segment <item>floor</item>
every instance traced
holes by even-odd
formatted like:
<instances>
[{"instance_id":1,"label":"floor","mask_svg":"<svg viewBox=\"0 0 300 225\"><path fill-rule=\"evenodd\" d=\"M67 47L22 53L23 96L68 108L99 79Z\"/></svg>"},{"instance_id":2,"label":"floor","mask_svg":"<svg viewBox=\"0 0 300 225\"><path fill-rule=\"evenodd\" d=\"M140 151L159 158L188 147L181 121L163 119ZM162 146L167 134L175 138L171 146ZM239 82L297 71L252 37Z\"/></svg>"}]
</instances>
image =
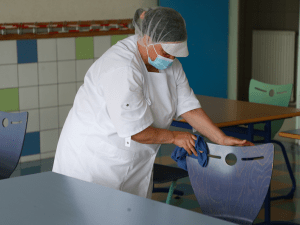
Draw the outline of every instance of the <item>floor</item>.
<instances>
[{"instance_id":1,"label":"floor","mask_svg":"<svg viewBox=\"0 0 300 225\"><path fill-rule=\"evenodd\" d=\"M294 198L291 200L277 200L271 202L271 220L282 221L293 221L300 224L300 188L297 188ZM283 194L288 193L291 187L291 183L283 157L279 146L275 144L275 154L273 172L271 184L271 196L277 196ZM189 178L185 178L178 181L177 189L184 191L184 196L179 199L172 198L171 204L182 208L201 213L201 210L197 201L193 193L193 190L190 183ZM15 177L44 172L53 170L52 169L54 158L19 164L15 171L11 177ZM282 142L286 148L297 183L300 187L300 167L296 165L300 163L300 146L294 144L289 142ZM158 154L155 162L158 163L173 166L177 166L170 156L175 146L171 145L163 145ZM167 194L163 193L154 193L152 199L162 202L166 202ZM264 208L262 208L253 224L262 222L264 218ZM171 183L167 183L162 185L158 185L155 187L168 187Z\"/></svg>"}]
</instances>

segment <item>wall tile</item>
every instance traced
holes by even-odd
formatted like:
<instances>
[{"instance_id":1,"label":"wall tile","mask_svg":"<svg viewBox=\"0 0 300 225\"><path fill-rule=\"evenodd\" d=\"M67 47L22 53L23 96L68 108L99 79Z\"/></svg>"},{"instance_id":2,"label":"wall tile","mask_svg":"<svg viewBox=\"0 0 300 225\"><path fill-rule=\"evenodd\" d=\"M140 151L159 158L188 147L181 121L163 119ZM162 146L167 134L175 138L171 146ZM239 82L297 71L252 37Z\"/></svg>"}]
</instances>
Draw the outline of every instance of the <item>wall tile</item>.
<instances>
[{"instance_id":1,"label":"wall tile","mask_svg":"<svg viewBox=\"0 0 300 225\"><path fill-rule=\"evenodd\" d=\"M57 95L58 89L58 85L47 85L45 86L40 86L39 89L39 103L40 107L49 107L58 106L58 93Z\"/></svg>"},{"instance_id":2,"label":"wall tile","mask_svg":"<svg viewBox=\"0 0 300 225\"><path fill-rule=\"evenodd\" d=\"M10 112L11 111L18 111L19 109L19 89L17 88L13 88L9 89L0 89L0 103L1 101L0 107L0 111Z\"/></svg>"},{"instance_id":3,"label":"wall tile","mask_svg":"<svg viewBox=\"0 0 300 225\"><path fill-rule=\"evenodd\" d=\"M128 35L112 35L111 38L111 46L112 46L118 42L119 41L128 37Z\"/></svg>"},{"instance_id":4,"label":"wall tile","mask_svg":"<svg viewBox=\"0 0 300 225\"><path fill-rule=\"evenodd\" d=\"M285 30L298 30L299 22L299 13L286 13L285 16L286 17L284 27L285 25Z\"/></svg>"},{"instance_id":5,"label":"wall tile","mask_svg":"<svg viewBox=\"0 0 300 225\"><path fill-rule=\"evenodd\" d=\"M40 109L40 130L47 130L51 129L58 128L58 107L54 107L52 108L48 108Z\"/></svg>"},{"instance_id":6,"label":"wall tile","mask_svg":"<svg viewBox=\"0 0 300 225\"><path fill-rule=\"evenodd\" d=\"M38 103L39 95L38 97L39 92L38 91L38 87L21 87L23 88L19 88L19 96L20 106L20 110L34 109L38 109Z\"/></svg>"},{"instance_id":7,"label":"wall tile","mask_svg":"<svg viewBox=\"0 0 300 225\"><path fill-rule=\"evenodd\" d=\"M57 62L46 62L42 63L38 63L39 80L39 84L55 84L58 82L57 73Z\"/></svg>"},{"instance_id":8,"label":"wall tile","mask_svg":"<svg viewBox=\"0 0 300 225\"><path fill-rule=\"evenodd\" d=\"M44 62L55 61L57 60L56 45L56 39L37 39L38 60L38 62Z\"/></svg>"},{"instance_id":9,"label":"wall tile","mask_svg":"<svg viewBox=\"0 0 300 225\"><path fill-rule=\"evenodd\" d=\"M0 41L0 52L5 52L5 54L0 54L0 65L7 64L16 64L17 62L17 41L15 40L11 40L13 41Z\"/></svg>"},{"instance_id":10,"label":"wall tile","mask_svg":"<svg viewBox=\"0 0 300 225\"><path fill-rule=\"evenodd\" d=\"M22 110L19 112L28 112L28 117L26 133L35 132L41 131L40 130L40 122L39 109L35 109L33 110Z\"/></svg>"},{"instance_id":11,"label":"wall tile","mask_svg":"<svg viewBox=\"0 0 300 225\"><path fill-rule=\"evenodd\" d=\"M18 64L19 86L19 87L32 86L38 85L38 68L37 63L28 63L24 64Z\"/></svg>"},{"instance_id":12,"label":"wall tile","mask_svg":"<svg viewBox=\"0 0 300 225\"><path fill-rule=\"evenodd\" d=\"M75 50L75 38L58 38L57 41L57 56L58 60L75 60L75 55L76 57Z\"/></svg>"},{"instance_id":13,"label":"wall tile","mask_svg":"<svg viewBox=\"0 0 300 225\"><path fill-rule=\"evenodd\" d=\"M58 87L59 102L59 106L66 105L73 105L74 99L75 99L76 91L76 83L70 83L68 84L59 84Z\"/></svg>"},{"instance_id":14,"label":"wall tile","mask_svg":"<svg viewBox=\"0 0 300 225\"><path fill-rule=\"evenodd\" d=\"M93 59L88 59L90 60L76 60L76 81L84 81L84 78L88 70L94 62L93 63Z\"/></svg>"},{"instance_id":15,"label":"wall tile","mask_svg":"<svg viewBox=\"0 0 300 225\"><path fill-rule=\"evenodd\" d=\"M293 12L299 14L299 0L290 0L286 1L286 12Z\"/></svg>"},{"instance_id":16,"label":"wall tile","mask_svg":"<svg viewBox=\"0 0 300 225\"><path fill-rule=\"evenodd\" d=\"M93 37L80 37L75 39L76 45L76 59L93 59L94 57L94 50Z\"/></svg>"},{"instance_id":17,"label":"wall tile","mask_svg":"<svg viewBox=\"0 0 300 225\"><path fill-rule=\"evenodd\" d=\"M102 56L111 46L111 36L95 36L94 39L94 58L98 58Z\"/></svg>"},{"instance_id":18,"label":"wall tile","mask_svg":"<svg viewBox=\"0 0 300 225\"><path fill-rule=\"evenodd\" d=\"M21 156L26 156L30 155L39 154L40 152L40 132L34 132L30 133L26 133L25 136L22 152Z\"/></svg>"},{"instance_id":19,"label":"wall tile","mask_svg":"<svg viewBox=\"0 0 300 225\"><path fill-rule=\"evenodd\" d=\"M58 141L58 129L52 129L54 130L41 131L40 134L40 151L41 153L52 152L56 150Z\"/></svg>"},{"instance_id":20,"label":"wall tile","mask_svg":"<svg viewBox=\"0 0 300 225\"><path fill-rule=\"evenodd\" d=\"M1 65L0 68L0 89L10 88L14 87L18 87L18 69L17 65Z\"/></svg>"},{"instance_id":21,"label":"wall tile","mask_svg":"<svg viewBox=\"0 0 300 225\"><path fill-rule=\"evenodd\" d=\"M68 115L70 110L72 107L72 105L68 105L66 106L60 106L59 109L59 128L62 128Z\"/></svg>"},{"instance_id":22,"label":"wall tile","mask_svg":"<svg viewBox=\"0 0 300 225\"><path fill-rule=\"evenodd\" d=\"M17 51L18 63L36 63L37 61L37 40L17 40Z\"/></svg>"},{"instance_id":23,"label":"wall tile","mask_svg":"<svg viewBox=\"0 0 300 225\"><path fill-rule=\"evenodd\" d=\"M76 80L76 73L75 68L76 68L75 64L75 60L71 60L73 61L62 61L58 62L58 83L71 82L75 82Z\"/></svg>"}]
</instances>

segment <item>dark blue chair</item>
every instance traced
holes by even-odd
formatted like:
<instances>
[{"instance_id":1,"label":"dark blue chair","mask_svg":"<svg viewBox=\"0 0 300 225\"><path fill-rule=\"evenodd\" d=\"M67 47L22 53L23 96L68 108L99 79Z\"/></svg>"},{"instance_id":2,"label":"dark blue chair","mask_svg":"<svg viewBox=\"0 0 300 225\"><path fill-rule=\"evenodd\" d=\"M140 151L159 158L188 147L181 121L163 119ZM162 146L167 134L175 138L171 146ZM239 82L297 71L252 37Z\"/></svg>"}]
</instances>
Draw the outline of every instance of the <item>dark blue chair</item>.
<instances>
[{"instance_id":1,"label":"dark blue chair","mask_svg":"<svg viewBox=\"0 0 300 225\"><path fill-rule=\"evenodd\" d=\"M233 146L223 146L211 143L207 143L208 149L208 163L206 167L202 167L197 160L188 156L186 159L189 176L196 197L201 209L204 214L228 221L239 224L252 224L254 220L257 216L262 206L269 189L272 174L274 151L274 145L270 143L254 146L239 147ZM287 221L281 224L288 224Z\"/></svg>"},{"instance_id":2,"label":"dark blue chair","mask_svg":"<svg viewBox=\"0 0 300 225\"><path fill-rule=\"evenodd\" d=\"M179 190L175 189L178 178L179 179L186 177L188 177L188 172L180 168L173 167L159 164L154 164L153 182L153 189L152 193L162 192L163 193L168 193L166 204L170 204L171 199L173 194L175 194L179 196L183 196L184 192ZM154 184L158 184L167 183L172 181L170 188L156 188L155 189ZM178 198L180 197L175 197Z\"/></svg>"},{"instance_id":3,"label":"dark blue chair","mask_svg":"<svg viewBox=\"0 0 300 225\"><path fill-rule=\"evenodd\" d=\"M0 127L0 180L3 179L9 178L14 171L18 164L21 154L25 135L26 131L28 115L28 112L14 113L9 113L0 111L0 122L1 120Z\"/></svg>"}]
</instances>

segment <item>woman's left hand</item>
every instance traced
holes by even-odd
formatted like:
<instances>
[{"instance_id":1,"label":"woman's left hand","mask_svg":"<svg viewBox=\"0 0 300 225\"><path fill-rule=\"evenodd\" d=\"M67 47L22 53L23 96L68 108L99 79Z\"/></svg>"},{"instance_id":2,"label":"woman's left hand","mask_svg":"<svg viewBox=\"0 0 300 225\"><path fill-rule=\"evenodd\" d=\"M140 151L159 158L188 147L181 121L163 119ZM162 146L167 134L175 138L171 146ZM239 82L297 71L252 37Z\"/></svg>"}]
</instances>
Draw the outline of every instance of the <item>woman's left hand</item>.
<instances>
[{"instance_id":1,"label":"woman's left hand","mask_svg":"<svg viewBox=\"0 0 300 225\"><path fill-rule=\"evenodd\" d=\"M234 137L228 136L226 136L223 140L223 141L222 145L231 146L256 146L251 142L246 140L242 140Z\"/></svg>"}]
</instances>

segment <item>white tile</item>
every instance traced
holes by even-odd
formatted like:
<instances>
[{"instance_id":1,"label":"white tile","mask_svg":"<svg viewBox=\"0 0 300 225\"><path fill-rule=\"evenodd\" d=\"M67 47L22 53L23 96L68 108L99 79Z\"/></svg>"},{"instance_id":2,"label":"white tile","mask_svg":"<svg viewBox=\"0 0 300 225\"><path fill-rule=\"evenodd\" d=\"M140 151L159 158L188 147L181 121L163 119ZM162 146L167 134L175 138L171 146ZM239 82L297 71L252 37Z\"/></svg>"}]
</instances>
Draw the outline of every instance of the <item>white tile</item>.
<instances>
[{"instance_id":1,"label":"white tile","mask_svg":"<svg viewBox=\"0 0 300 225\"><path fill-rule=\"evenodd\" d=\"M48 108L40 109L40 130L46 130L58 128L58 107L54 107L52 108Z\"/></svg>"},{"instance_id":2,"label":"white tile","mask_svg":"<svg viewBox=\"0 0 300 225\"><path fill-rule=\"evenodd\" d=\"M55 156L56 151L55 150L50 152L45 153L41 153L41 159L43 159L54 158Z\"/></svg>"},{"instance_id":3,"label":"white tile","mask_svg":"<svg viewBox=\"0 0 300 225\"><path fill-rule=\"evenodd\" d=\"M17 64L15 65L4 65L0 66L0 89L10 88L17 87L18 87L18 75ZM0 55L2 55L1 52Z\"/></svg>"},{"instance_id":4,"label":"white tile","mask_svg":"<svg viewBox=\"0 0 300 225\"><path fill-rule=\"evenodd\" d=\"M111 46L111 36L94 36L94 57L97 58L101 57L103 53L105 53Z\"/></svg>"},{"instance_id":5,"label":"white tile","mask_svg":"<svg viewBox=\"0 0 300 225\"><path fill-rule=\"evenodd\" d=\"M40 160L41 158L40 154L36 154L34 155L24 156L20 157L20 163L22 163L34 161Z\"/></svg>"},{"instance_id":6,"label":"white tile","mask_svg":"<svg viewBox=\"0 0 300 225\"><path fill-rule=\"evenodd\" d=\"M71 82L75 82L76 80L76 73L75 68L76 68L75 64L75 60L71 60L73 61L62 61L58 62L58 83Z\"/></svg>"},{"instance_id":7,"label":"white tile","mask_svg":"<svg viewBox=\"0 0 300 225\"><path fill-rule=\"evenodd\" d=\"M58 86L56 85L48 85L46 86L40 86L39 89L39 101L40 107L47 107L58 106Z\"/></svg>"},{"instance_id":8,"label":"white tile","mask_svg":"<svg viewBox=\"0 0 300 225\"><path fill-rule=\"evenodd\" d=\"M58 60L75 60L76 56L75 51L76 46L75 42L75 38L58 38L57 41L57 54Z\"/></svg>"},{"instance_id":9,"label":"white tile","mask_svg":"<svg viewBox=\"0 0 300 225\"><path fill-rule=\"evenodd\" d=\"M62 128L67 117L71 108L72 108L72 105L68 105L66 106L60 106L59 109L59 128Z\"/></svg>"},{"instance_id":10,"label":"white tile","mask_svg":"<svg viewBox=\"0 0 300 225\"><path fill-rule=\"evenodd\" d=\"M46 62L55 61L57 60L56 47L56 39L38 39L37 42L38 60L38 62Z\"/></svg>"},{"instance_id":11,"label":"white tile","mask_svg":"<svg viewBox=\"0 0 300 225\"><path fill-rule=\"evenodd\" d=\"M28 117L26 133L40 131L40 127L39 124L40 120L39 111L38 109L34 110L24 110L20 112L26 112L24 111L28 112Z\"/></svg>"},{"instance_id":12,"label":"white tile","mask_svg":"<svg viewBox=\"0 0 300 225\"><path fill-rule=\"evenodd\" d=\"M18 64L19 85L19 87L29 86L33 86L38 85L38 68L37 63L26 63L24 64Z\"/></svg>"},{"instance_id":13,"label":"white tile","mask_svg":"<svg viewBox=\"0 0 300 225\"><path fill-rule=\"evenodd\" d=\"M84 82L76 82L76 86L77 90L78 91L81 86L82 84L83 86Z\"/></svg>"},{"instance_id":14,"label":"white tile","mask_svg":"<svg viewBox=\"0 0 300 225\"><path fill-rule=\"evenodd\" d=\"M59 106L64 105L68 105L71 104L72 106L75 98L76 92L76 83L71 83L69 84L59 84L58 87L59 102Z\"/></svg>"},{"instance_id":15,"label":"white tile","mask_svg":"<svg viewBox=\"0 0 300 225\"><path fill-rule=\"evenodd\" d=\"M0 53L6 53L4 54L0 54L0 65L7 64L16 64L17 62L17 45L16 40L11 40L13 41L0 41Z\"/></svg>"},{"instance_id":16,"label":"white tile","mask_svg":"<svg viewBox=\"0 0 300 225\"><path fill-rule=\"evenodd\" d=\"M19 88L19 102L20 110L34 109L38 109L39 105L38 107L38 87L22 87L24 88Z\"/></svg>"},{"instance_id":17,"label":"white tile","mask_svg":"<svg viewBox=\"0 0 300 225\"><path fill-rule=\"evenodd\" d=\"M76 81L82 81L84 80L84 76L85 76L88 70L94 62L94 60L93 59L89 59L87 60L76 60Z\"/></svg>"},{"instance_id":18,"label":"white tile","mask_svg":"<svg viewBox=\"0 0 300 225\"><path fill-rule=\"evenodd\" d=\"M56 150L58 141L58 129L54 129L54 130L41 131L40 134L40 148L41 154L47 152L52 152Z\"/></svg>"},{"instance_id":19,"label":"white tile","mask_svg":"<svg viewBox=\"0 0 300 225\"><path fill-rule=\"evenodd\" d=\"M38 63L39 82L39 84L52 84L57 83L57 62L46 62L44 63Z\"/></svg>"}]
</instances>

